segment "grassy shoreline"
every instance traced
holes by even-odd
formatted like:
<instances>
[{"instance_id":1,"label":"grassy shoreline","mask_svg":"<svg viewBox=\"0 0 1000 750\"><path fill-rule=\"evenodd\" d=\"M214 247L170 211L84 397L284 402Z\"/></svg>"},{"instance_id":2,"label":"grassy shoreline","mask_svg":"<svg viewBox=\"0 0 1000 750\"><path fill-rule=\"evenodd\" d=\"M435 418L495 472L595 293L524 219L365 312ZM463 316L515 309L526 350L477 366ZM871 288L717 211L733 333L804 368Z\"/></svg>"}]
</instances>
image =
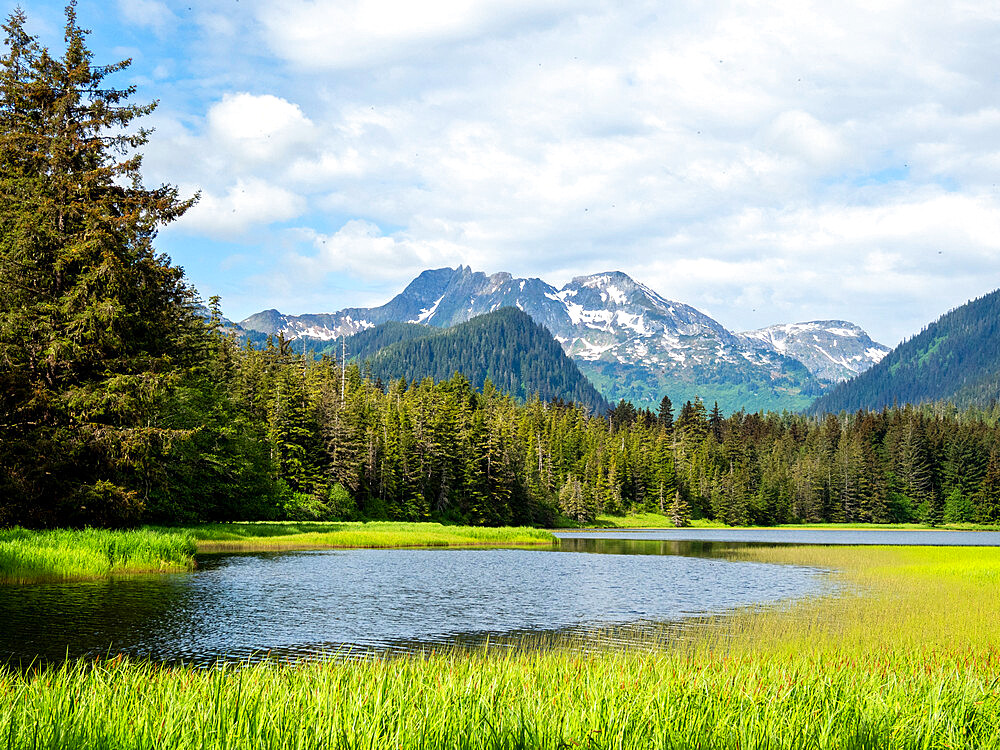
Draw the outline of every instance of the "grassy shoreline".
<instances>
[{"instance_id":1,"label":"grassy shoreline","mask_svg":"<svg viewBox=\"0 0 1000 750\"><path fill-rule=\"evenodd\" d=\"M244 552L342 548L411 548L428 547L549 546L556 540L550 531L527 527L489 527L453 526L427 522L248 522L211 524L183 527L147 527L133 531L69 530L31 531L17 528L0 530L0 584L94 579L114 576L186 571L196 567L194 553ZM597 531L623 528L674 529L667 518L654 512L629 516L600 516L593 525L579 529ZM817 524L768 527L774 529L823 529L830 530L875 529L932 530L929 526L914 524L879 525L867 524ZM935 528L947 530L1000 530L998 526L948 525ZM692 528L733 528L712 522L694 521ZM570 531L580 527L556 529Z\"/></svg>"},{"instance_id":2,"label":"grassy shoreline","mask_svg":"<svg viewBox=\"0 0 1000 750\"><path fill-rule=\"evenodd\" d=\"M233 552L295 549L453 547L552 545L555 538L549 531L527 527L495 527L451 526L429 522L376 522L300 522L208 524L187 528L196 541L199 552Z\"/></svg>"},{"instance_id":3,"label":"grassy shoreline","mask_svg":"<svg viewBox=\"0 0 1000 750\"><path fill-rule=\"evenodd\" d=\"M118 531L90 529L33 531L19 528L0 530L0 584L82 580L151 573L178 572L195 569L195 553L271 551L301 549L517 546L548 546L555 538L547 531L523 527L487 527L446 526L435 523L356 522L344 523L248 523L212 524L188 527L149 527L136 530Z\"/></svg>"},{"instance_id":4,"label":"grassy shoreline","mask_svg":"<svg viewBox=\"0 0 1000 750\"><path fill-rule=\"evenodd\" d=\"M196 669L118 660L68 664L27 673L0 670L0 737L11 747L221 748L366 747L431 748L1000 748L1000 637L994 625L1000 618L1000 548L790 546L741 549L739 559L832 568L841 585L841 593L774 607L746 608L675 644L592 653L569 650L447 651L423 656Z\"/></svg>"},{"instance_id":5,"label":"grassy shoreline","mask_svg":"<svg viewBox=\"0 0 1000 750\"><path fill-rule=\"evenodd\" d=\"M94 529L33 531L15 527L0 531L0 584L88 579L131 574L176 572L194 569L195 540L192 535L182 530L167 531L146 529L115 531Z\"/></svg>"},{"instance_id":6,"label":"grassy shoreline","mask_svg":"<svg viewBox=\"0 0 1000 750\"><path fill-rule=\"evenodd\" d=\"M1000 525L990 525L967 523L931 525L920 523L903 523L887 524L865 523L812 523L780 524L772 526L729 526L721 522L703 519L691 520L690 529L788 529L857 530L861 529L882 530L937 530L960 531L1000 531ZM557 529L562 531L579 530L623 529L671 529L676 528L667 516L655 512L621 516L599 515L595 521L585 526L568 526Z\"/></svg>"}]
</instances>

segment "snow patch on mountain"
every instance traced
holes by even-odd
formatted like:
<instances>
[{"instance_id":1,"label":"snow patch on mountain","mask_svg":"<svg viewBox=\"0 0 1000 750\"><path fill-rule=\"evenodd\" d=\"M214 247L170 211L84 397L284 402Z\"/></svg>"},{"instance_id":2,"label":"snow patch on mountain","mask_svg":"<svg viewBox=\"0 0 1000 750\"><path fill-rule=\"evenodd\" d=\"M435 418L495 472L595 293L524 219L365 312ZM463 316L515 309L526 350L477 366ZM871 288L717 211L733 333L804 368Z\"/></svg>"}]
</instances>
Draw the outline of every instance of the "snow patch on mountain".
<instances>
[{"instance_id":1,"label":"snow patch on mountain","mask_svg":"<svg viewBox=\"0 0 1000 750\"><path fill-rule=\"evenodd\" d=\"M871 340L865 331L852 322L836 321L811 321L799 323L776 325L740 334L751 346L767 348L786 356L799 360L820 380L828 382L839 382L850 378L864 371L882 359L889 349Z\"/></svg>"},{"instance_id":2,"label":"snow patch on mountain","mask_svg":"<svg viewBox=\"0 0 1000 750\"><path fill-rule=\"evenodd\" d=\"M441 295L429 308L422 309L417 317L410 321L412 323L424 323L432 316L433 316L442 300L443 300L445 295Z\"/></svg>"}]
</instances>

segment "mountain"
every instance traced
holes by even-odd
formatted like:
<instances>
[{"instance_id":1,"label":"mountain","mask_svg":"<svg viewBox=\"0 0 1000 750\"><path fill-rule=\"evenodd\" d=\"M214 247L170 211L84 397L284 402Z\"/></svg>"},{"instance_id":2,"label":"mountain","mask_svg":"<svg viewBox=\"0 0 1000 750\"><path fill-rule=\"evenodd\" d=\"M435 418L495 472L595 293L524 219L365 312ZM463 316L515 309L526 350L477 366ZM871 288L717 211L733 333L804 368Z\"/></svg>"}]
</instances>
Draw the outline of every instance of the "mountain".
<instances>
[{"instance_id":1,"label":"mountain","mask_svg":"<svg viewBox=\"0 0 1000 750\"><path fill-rule=\"evenodd\" d=\"M895 404L951 401L960 407L989 405L1000 398L1000 289L948 312L917 335L892 350L875 366L853 379L839 385L814 403L809 410L815 413L878 409Z\"/></svg>"},{"instance_id":2,"label":"mountain","mask_svg":"<svg viewBox=\"0 0 1000 750\"><path fill-rule=\"evenodd\" d=\"M774 351L801 361L818 380L828 383L842 382L863 372L881 360L890 349L871 339L865 331L855 324L840 320L829 320L775 325L739 334L752 345L758 344L768 351Z\"/></svg>"},{"instance_id":3,"label":"mountain","mask_svg":"<svg viewBox=\"0 0 1000 750\"><path fill-rule=\"evenodd\" d=\"M372 376L387 381L404 377L410 382L430 377L437 381L446 380L459 371L479 390L488 379L500 390L524 402L535 394L547 401L556 398L574 401L602 415L610 406L546 330L525 313L515 308L502 308L497 311L472 318L468 321L443 330L420 324L387 323L354 335L345 341L348 353L367 361Z\"/></svg>"},{"instance_id":4,"label":"mountain","mask_svg":"<svg viewBox=\"0 0 1000 750\"><path fill-rule=\"evenodd\" d=\"M827 388L825 375L814 375L807 363L787 354L764 338L734 333L693 307L666 299L620 271L577 277L559 290L537 278L519 279L503 272L487 276L468 267L424 271L386 305L369 309L351 308L324 315L285 316L272 310L255 315L242 322L243 327L267 333L283 332L286 337L309 337L325 341L392 321L447 327L505 307L516 307L547 328L582 371L608 400L627 399L640 406L656 406L665 393L678 403L699 396L709 404L716 400L724 411L768 409L802 409Z\"/></svg>"}]
</instances>

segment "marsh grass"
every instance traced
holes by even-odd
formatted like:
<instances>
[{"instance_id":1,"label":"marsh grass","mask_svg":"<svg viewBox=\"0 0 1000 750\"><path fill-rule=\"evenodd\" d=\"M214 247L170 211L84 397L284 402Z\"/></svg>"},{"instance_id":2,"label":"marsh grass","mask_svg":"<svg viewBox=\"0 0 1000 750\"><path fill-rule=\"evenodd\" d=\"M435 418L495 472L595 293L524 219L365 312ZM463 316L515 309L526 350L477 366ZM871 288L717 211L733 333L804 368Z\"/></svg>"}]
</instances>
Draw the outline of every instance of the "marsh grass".
<instances>
[{"instance_id":1,"label":"marsh grass","mask_svg":"<svg viewBox=\"0 0 1000 750\"><path fill-rule=\"evenodd\" d=\"M114 531L97 529L32 531L16 528L0 530L0 583L9 583L97 578L115 575L189 570L194 567L195 541L189 533L174 531L167 532L144 529L129 531Z\"/></svg>"},{"instance_id":2,"label":"marsh grass","mask_svg":"<svg viewBox=\"0 0 1000 750\"><path fill-rule=\"evenodd\" d=\"M787 546L745 546L728 553L731 558L751 561L803 565L831 569L840 589L836 596L826 596L762 610L745 610L728 619L720 637L739 649L830 653L860 655L882 654L888 650L933 654L1000 649L1000 547L869 546L865 547L805 545Z\"/></svg>"},{"instance_id":3,"label":"marsh grass","mask_svg":"<svg viewBox=\"0 0 1000 750\"><path fill-rule=\"evenodd\" d=\"M526 527L494 527L448 526L436 523L376 522L351 522L335 523L313 522L257 523L206 524L188 529L196 540L199 552L264 551L282 549L327 548L366 548L510 546L551 545L556 540L548 531Z\"/></svg>"},{"instance_id":4,"label":"marsh grass","mask_svg":"<svg viewBox=\"0 0 1000 750\"><path fill-rule=\"evenodd\" d=\"M744 652L717 658L701 650L579 654L565 650L538 652L447 652L412 658L222 666L215 669L168 668L128 661L71 664L35 673L0 672L0 746L19 748L543 748L992 748L1000 743L1000 704L996 689L996 653L971 662L949 658L930 663L918 655L895 653L871 662L811 654L779 659Z\"/></svg>"}]
</instances>

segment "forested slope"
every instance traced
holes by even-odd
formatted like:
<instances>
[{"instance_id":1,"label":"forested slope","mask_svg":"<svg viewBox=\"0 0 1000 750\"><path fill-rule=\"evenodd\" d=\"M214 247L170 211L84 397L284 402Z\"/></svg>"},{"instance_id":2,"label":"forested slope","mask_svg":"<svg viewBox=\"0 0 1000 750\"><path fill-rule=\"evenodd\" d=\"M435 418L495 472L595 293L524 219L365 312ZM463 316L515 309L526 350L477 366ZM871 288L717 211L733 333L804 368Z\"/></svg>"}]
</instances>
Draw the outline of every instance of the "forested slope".
<instances>
[{"instance_id":1,"label":"forested slope","mask_svg":"<svg viewBox=\"0 0 1000 750\"><path fill-rule=\"evenodd\" d=\"M853 379L839 385L813 403L807 411L812 414L880 408L896 404L918 404L937 401L949 401L960 407L973 406L987 407L1000 397L1000 289L948 312L917 335L896 347L879 363Z\"/></svg>"},{"instance_id":2,"label":"forested slope","mask_svg":"<svg viewBox=\"0 0 1000 750\"><path fill-rule=\"evenodd\" d=\"M369 361L371 375L385 382L403 377L409 382L429 377L437 381L447 380L456 372L462 373L479 390L488 379L500 390L523 402L536 394L543 400L558 399L575 402L601 415L610 407L547 330L533 321L527 314L515 308L503 308L444 330L409 324L388 324L358 334L348 339L348 346L358 360ZM388 333L405 339L378 349L369 358L365 355L375 347L371 344L387 340ZM428 332L416 338L420 328Z\"/></svg>"}]
</instances>

